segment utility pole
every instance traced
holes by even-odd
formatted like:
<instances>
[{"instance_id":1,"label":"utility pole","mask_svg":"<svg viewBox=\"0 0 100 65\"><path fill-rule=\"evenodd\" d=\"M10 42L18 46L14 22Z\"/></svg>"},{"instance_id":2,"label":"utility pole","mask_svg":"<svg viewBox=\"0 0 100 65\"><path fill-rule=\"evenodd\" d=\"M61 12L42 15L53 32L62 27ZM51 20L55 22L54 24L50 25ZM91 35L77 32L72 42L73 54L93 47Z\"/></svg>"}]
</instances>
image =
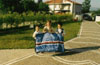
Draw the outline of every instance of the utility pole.
<instances>
[{"instance_id":1,"label":"utility pole","mask_svg":"<svg viewBox=\"0 0 100 65\"><path fill-rule=\"evenodd\" d=\"M74 3L74 17L76 14L76 2L75 4L76 0L75 0Z\"/></svg>"}]
</instances>

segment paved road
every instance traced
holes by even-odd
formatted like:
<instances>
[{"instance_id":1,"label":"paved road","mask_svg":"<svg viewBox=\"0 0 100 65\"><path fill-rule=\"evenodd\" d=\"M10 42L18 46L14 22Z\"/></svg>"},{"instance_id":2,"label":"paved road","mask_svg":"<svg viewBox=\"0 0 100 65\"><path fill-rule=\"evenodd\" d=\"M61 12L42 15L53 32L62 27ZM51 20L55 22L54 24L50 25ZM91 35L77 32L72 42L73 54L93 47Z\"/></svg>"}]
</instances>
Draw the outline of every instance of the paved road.
<instances>
[{"instance_id":1,"label":"paved road","mask_svg":"<svg viewBox=\"0 0 100 65\"><path fill-rule=\"evenodd\" d=\"M23 52L23 49L22 51L21 49L20 51L22 53L18 53L18 51L16 51L16 55L21 56L19 58L16 56L14 56L18 59L14 59L14 60L4 64L13 65L100 65L100 25L96 24L98 23L92 22L83 22L81 26L80 33L79 31L78 37L75 38L66 42L65 41L65 46L66 50L65 53L62 54L58 53L48 53L38 54L38 55L34 53L32 49L28 50L30 51L26 50ZM22 55L23 53L24 53L23 58ZM1 62L0 60L1 63L5 63L3 62ZM10 53L9 55L11 56ZM20 55L18 54L22 54L21 55ZM1 57L0 59L1 61ZM6 59L5 61L7 61ZM27 52L25 53L24 52Z\"/></svg>"}]
</instances>

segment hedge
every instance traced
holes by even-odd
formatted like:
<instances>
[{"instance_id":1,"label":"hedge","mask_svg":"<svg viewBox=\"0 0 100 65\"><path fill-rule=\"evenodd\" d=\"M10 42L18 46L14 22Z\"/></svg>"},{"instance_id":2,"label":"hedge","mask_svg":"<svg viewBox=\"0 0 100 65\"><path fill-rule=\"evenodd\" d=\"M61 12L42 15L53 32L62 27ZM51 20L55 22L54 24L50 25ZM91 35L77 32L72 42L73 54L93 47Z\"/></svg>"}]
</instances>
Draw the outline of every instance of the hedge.
<instances>
[{"instance_id":1,"label":"hedge","mask_svg":"<svg viewBox=\"0 0 100 65\"><path fill-rule=\"evenodd\" d=\"M31 11L29 12L25 12L21 14L20 14L16 12L10 13L10 12L6 14L0 15L0 25L2 28L2 24L5 23L6 25L6 27L7 29L9 24L11 27L11 28L14 27L18 27L18 25L23 23L23 26L25 26L25 22L27 22L33 24L43 24L48 20L52 20L54 23L66 21L71 21L72 19L72 15L68 14L47 14L43 12L42 13L40 12L36 13Z\"/></svg>"}]
</instances>

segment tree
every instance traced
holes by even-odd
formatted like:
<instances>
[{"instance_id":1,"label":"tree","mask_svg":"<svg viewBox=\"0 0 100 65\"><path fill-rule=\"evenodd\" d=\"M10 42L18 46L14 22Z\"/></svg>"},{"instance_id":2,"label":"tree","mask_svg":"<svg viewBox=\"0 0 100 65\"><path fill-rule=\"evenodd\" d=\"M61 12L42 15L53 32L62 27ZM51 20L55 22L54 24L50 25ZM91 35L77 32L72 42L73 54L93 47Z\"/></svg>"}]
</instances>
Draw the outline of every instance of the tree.
<instances>
[{"instance_id":1,"label":"tree","mask_svg":"<svg viewBox=\"0 0 100 65\"><path fill-rule=\"evenodd\" d=\"M90 12L91 3L90 5L91 1L91 0L85 0L82 5L82 11L83 13L87 13Z\"/></svg>"},{"instance_id":2,"label":"tree","mask_svg":"<svg viewBox=\"0 0 100 65\"><path fill-rule=\"evenodd\" d=\"M42 0L38 0L38 3L44 2Z\"/></svg>"},{"instance_id":3,"label":"tree","mask_svg":"<svg viewBox=\"0 0 100 65\"><path fill-rule=\"evenodd\" d=\"M3 22L3 18L1 14L0 19L0 29L1 29Z\"/></svg>"},{"instance_id":4,"label":"tree","mask_svg":"<svg viewBox=\"0 0 100 65\"><path fill-rule=\"evenodd\" d=\"M100 15L100 9L99 9L95 11L91 11L92 15L93 16Z\"/></svg>"},{"instance_id":5,"label":"tree","mask_svg":"<svg viewBox=\"0 0 100 65\"><path fill-rule=\"evenodd\" d=\"M42 2L42 0L39 0L39 3L35 3L34 0L0 0L0 9L4 11L7 11L8 13L8 11L22 13L22 12L33 11L37 12L40 11L49 11L49 9L48 5Z\"/></svg>"},{"instance_id":6,"label":"tree","mask_svg":"<svg viewBox=\"0 0 100 65\"><path fill-rule=\"evenodd\" d=\"M35 0L22 0L21 2L23 7L25 11L25 12L30 11L37 11L38 8L37 4L33 1Z\"/></svg>"},{"instance_id":7,"label":"tree","mask_svg":"<svg viewBox=\"0 0 100 65\"><path fill-rule=\"evenodd\" d=\"M47 4L40 2L38 8L39 11L43 11L48 12L49 10L49 8Z\"/></svg>"},{"instance_id":8,"label":"tree","mask_svg":"<svg viewBox=\"0 0 100 65\"><path fill-rule=\"evenodd\" d=\"M0 9L5 11L18 12L22 12L24 9L23 10L22 6L20 2L22 0L0 0Z\"/></svg>"},{"instance_id":9,"label":"tree","mask_svg":"<svg viewBox=\"0 0 100 65\"><path fill-rule=\"evenodd\" d=\"M98 15L100 15L100 9L98 9L98 10L94 12Z\"/></svg>"}]
</instances>

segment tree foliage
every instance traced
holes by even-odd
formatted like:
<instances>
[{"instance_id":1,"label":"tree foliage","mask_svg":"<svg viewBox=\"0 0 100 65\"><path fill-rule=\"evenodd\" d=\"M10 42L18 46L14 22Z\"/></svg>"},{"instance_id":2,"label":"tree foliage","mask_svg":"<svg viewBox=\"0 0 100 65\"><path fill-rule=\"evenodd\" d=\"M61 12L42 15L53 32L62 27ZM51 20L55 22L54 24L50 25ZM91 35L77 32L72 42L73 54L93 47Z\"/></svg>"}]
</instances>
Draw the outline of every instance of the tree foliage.
<instances>
[{"instance_id":1,"label":"tree foliage","mask_svg":"<svg viewBox=\"0 0 100 65\"><path fill-rule=\"evenodd\" d=\"M49 9L48 5L42 2L38 3L35 3L34 0L0 0L0 9L4 11L7 11L8 13L8 11L22 13L22 12L33 11L37 12L40 11L49 11Z\"/></svg>"},{"instance_id":2,"label":"tree foliage","mask_svg":"<svg viewBox=\"0 0 100 65\"><path fill-rule=\"evenodd\" d=\"M94 13L100 15L100 9L96 10L98 11L94 11Z\"/></svg>"},{"instance_id":3,"label":"tree foliage","mask_svg":"<svg viewBox=\"0 0 100 65\"><path fill-rule=\"evenodd\" d=\"M0 3L1 7L0 8L3 10L14 12L22 12L24 10L21 3L19 2L22 0L0 0Z\"/></svg>"},{"instance_id":4,"label":"tree foliage","mask_svg":"<svg viewBox=\"0 0 100 65\"><path fill-rule=\"evenodd\" d=\"M94 16L99 15L100 17L100 9L99 9L95 11L91 11L93 17Z\"/></svg>"},{"instance_id":5,"label":"tree foliage","mask_svg":"<svg viewBox=\"0 0 100 65\"><path fill-rule=\"evenodd\" d=\"M30 11L26 13L22 13L20 14L16 12L11 13L10 11L8 14L6 14L0 15L0 25L1 27L4 22L6 25L6 27L7 29L9 24L11 28L12 27L15 26L13 27L18 27L18 25L23 24L24 27L26 22L29 23L36 24L40 24L38 25L46 23L47 20L52 20L54 23L68 21L72 21L72 15L69 15L65 14L61 15L53 14L55 15L47 14L44 12L40 13L42 12L35 13L31 11Z\"/></svg>"},{"instance_id":6,"label":"tree foliage","mask_svg":"<svg viewBox=\"0 0 100 65\"><path fill-rule=\"evenodd\" d=\"M49 11L49 8L47 4L40 2L38 8L39 11Z\"/></svg>"},{"instance_id":7,"label":"tree foliage","mask_svg":"<svg viewBox=\"0 0 100 65\"><path fill-rule=\"evenodd\" d=\"M39 9L37 7L39 6L33 1L35 0L22 0L21 2L23 7L26 13L26 11L37 11Z\"/></svg>"},{"instance_id":8,"label":"tree foliage","mask_svg":"<svg viewBox=\"0 0 100 65\"><path fill-rule=\"evenodd\" d=\"M82 11L83 13L87 13L90 12L91 2L91 0L85 0L82 5Z\"/></svg>"}]
</instances>

